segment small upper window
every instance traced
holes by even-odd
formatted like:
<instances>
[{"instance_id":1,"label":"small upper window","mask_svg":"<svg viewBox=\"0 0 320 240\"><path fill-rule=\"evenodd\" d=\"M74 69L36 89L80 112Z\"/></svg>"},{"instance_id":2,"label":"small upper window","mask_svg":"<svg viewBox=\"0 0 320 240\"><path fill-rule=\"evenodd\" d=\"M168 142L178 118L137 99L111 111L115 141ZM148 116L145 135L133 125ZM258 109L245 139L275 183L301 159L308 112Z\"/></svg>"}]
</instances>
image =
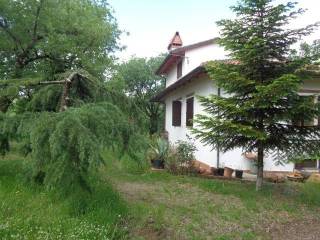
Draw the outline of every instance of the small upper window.
<instances>
[{"instance_id":1,"label":"small upper window","mask_svg":"<svg viewBox=\"0 0 320 240\"><path fill-rule=\"evenodd\" d=\"M177 79L179 79L182 75L182 61L180 61L177 65Z\"/></svg>"},{"instance_id":2,"label":"small upper window","mask_svg":"<svg viewBox=\"0 0 320 240\"><path fill-rule=\"evenodd\" d=\"M186 104L186 126L191 126L192 128L193 124L194 108L194 97L189 97L188 99L187 97Z\"/></svg>"}]
</instances>

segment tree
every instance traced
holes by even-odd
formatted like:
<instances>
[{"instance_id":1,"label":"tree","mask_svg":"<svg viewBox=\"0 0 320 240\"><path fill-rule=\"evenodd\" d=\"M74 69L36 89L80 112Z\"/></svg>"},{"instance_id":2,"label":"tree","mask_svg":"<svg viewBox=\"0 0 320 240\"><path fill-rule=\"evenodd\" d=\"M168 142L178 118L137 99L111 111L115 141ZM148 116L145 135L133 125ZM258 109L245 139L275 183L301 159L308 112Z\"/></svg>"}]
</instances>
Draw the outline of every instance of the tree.
<instances>
[{"instance_id":1,"label":"tree","mask_svg":"<svg viewBox=\"0 0 320 240\"><path fill-rule=\"evenodd\" d=\"M289 2L285 4L274 5L272 0L242 0L235 6L231 7L237 17L233 20L222 20L217 23L221 28L221 36L220 43L230 54L231 60L222 62L212 62L207 65L207 70L210 76L230 97L220 96L201 97L200 101L208 114L199 115L197 119L198 128L194 130L195 134L205 143L216 147L220 147L223 152L237 148L242 148L246 151L257 151L257 165L258 169L256 187L257 191L261 189L263 181L263 163L266 154L278 153L277 161L286 160L282 157L301 156L316 154L320 146L319 140L320 132L318 126L298 126L290 123L295 119L314 119L319 113L318 106L308 98L299 97L298 92L303 80L295 71L304 63L288 59L291 45L295 43L303 36L310 34L318 24L310 25L302 29L287 30L285 27L290 20L303 13L302 9L295 10L295 3Z\"/></svg>"},{"instance_id":2,"label":"tree","mask_svg":"<svg viewBox=\"0 0 320 240\"><path fill-rule=\"evenodd\" d=\"M119 48L117 42L120 32L117 27L117 23L112 15L108 5L105 0L99 1L94 1L74 0L70 1L52 0L22 0L12 1L0 0L0 59L1 63L0 68L0 78L16 78L37 72L44 72L50 75L73 68L84 68L94 76L103 78L105 71L113 62L112 53Z\"/></svg>"},{"instance_id":3,"label":"tree","mask_svg":"<svg viewBox=\"0 0 320 240\"><path fill-rule=\"evenodd\" d=\"M157 93L164 88L164 78L155 74L156 70L163 60L163 56L160 56L148 59L142 58L133 58L119 66L118 73L116 77L117 84L123 84L124 92L128 94L137 104L146 115L148 119L149 129L149 133L153 134L160 131L163 121L164 114L162 106L158 103L152 102L150 101L153 96Z\"/></svg>"},{"instance_id":4,"label":"tree","mask_svg":"<svg viewBox=\"0 0 320 240\"><path fill-rule=\"evenodd\" d=\"M28 164L31 168L32 179L49 187L57 187L68 191L81 188L91 192L89 179L102 162L101 151L105 147L110 148L114 147L121 148L134 155L146 145L136 145L134 154L130 144L134 145L145 132L140 126L137 107L123 94L116 94L108 90L104 84L106 70L113 66L113 53L118 47L117 41L119 34L116 22L110 13L109 6L105 1L74 0L70 1L50 0L30 0L4 1L0 0L0 54L1 58L0 73L0 138L1 154L5 154L10 148L9 143L14 140L25 154L31 154L32 162Z\"/></svg>"},{"instance_id":5,"label":"tree","mask_svg":"<svg viewBox=\"0 0 320 240\"><path fill-rule=\"evenodd\" d=\"M0 102L0 110L6 112L15 100L15 108L19 107L19 111L57 111L59 104L62 85L48 85L44 86L25 84L25 80L54 81L63 77L58 76L70 70L84 69L87 73L101 82L105 80L105 71L113 66L113 52L119 48L117 42L120 33L116 21L112 15L106 0L98 1L74 0L70 1L50 0L24 0L10 1L0 0ZM81 92L81 101L91 101L93 96L91 91L91 100L86 95L90 92ZM73 102L73 106L79 103L79 99ZM79 97L72 94L74 98Z\"/></svg>"},{"instance_id":6,"label":"tree","mask_svg":"<svg viewBox=\"0 0 320 240\"><path fill-rule=\"evenodd\" d=\"M299 66L303 65L318 64L320 63L320 40L314 40L312 44L308 44L305 42L301 43L299 51L295 49L292 50L288 58L293 62Z\"/></svg>"}]
</instances>

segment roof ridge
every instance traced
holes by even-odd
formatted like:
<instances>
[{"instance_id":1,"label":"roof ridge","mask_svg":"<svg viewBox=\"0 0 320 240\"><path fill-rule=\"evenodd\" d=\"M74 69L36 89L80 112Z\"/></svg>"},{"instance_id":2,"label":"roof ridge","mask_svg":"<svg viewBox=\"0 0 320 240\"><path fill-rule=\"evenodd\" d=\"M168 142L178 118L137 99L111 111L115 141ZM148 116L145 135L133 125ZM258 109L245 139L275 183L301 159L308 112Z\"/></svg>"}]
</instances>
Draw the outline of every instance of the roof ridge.
<instances>
[{"instance_id":1,"label":"roof ridge","mask_svg":"<svg viewBox=\"0 0 320 240\"><path fill-rule=\"evenodd\" d=\"M216 38L213 38L202 41L194 43L184 46L179 47L174 49L168 52L171 53L178 52L182 50L187 50L187 49L199 47L205 45L212 43L215 44L220 38L218 37L214 37Z\"/></svg>"}]
</instances>

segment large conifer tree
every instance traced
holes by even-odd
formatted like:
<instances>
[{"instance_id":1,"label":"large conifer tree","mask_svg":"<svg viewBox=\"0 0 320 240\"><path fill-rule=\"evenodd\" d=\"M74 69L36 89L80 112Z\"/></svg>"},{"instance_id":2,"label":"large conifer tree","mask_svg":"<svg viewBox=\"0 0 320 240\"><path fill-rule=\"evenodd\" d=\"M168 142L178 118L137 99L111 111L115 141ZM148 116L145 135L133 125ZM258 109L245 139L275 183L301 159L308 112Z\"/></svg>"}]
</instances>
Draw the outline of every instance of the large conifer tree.
<instances>
[{"instance_id":1,"label":"large conifer tree","mask_svg":"<svg viewBox=\"0 0 320 240\"><path fill-rule=\"evenodd\" d=\"M144 126L145 118L141 110L125 94L110 90L106 85L106 74L114 68L114 51L119 49L118 40L120 32L109 5L106 0L93 1L83 0L62 1L58 0L20 0L14 1L0 0L0 154L3 155L10 151L10 143L14 143L23 153L31 155L27 173L29 178L48 187L57 187L68 192L81 190L92 191L90 183L98 168L103 163L102 152L104 148L116 149L128 153L135 161L140 161L144 152L138 149L146 149L147 143L144 139Z\"/></svg>"},{"instance_id":2,"label":"large conifer tree","mask_svg":"<svg viewBox=\"0 0 320 240\"><path fill-rule=\"evenodd\" d=\"M220 43L230 54L232 61L208 63L207 69L210 76L226 93L229 97L214 95L200 99L208 114L197 116L198 128L194 130L197 136L204 142L225 151L240 147L245 151L252 151L257 152L257 162L258 170L256 188L260 190L263 180L263 169L264 155L271 153L279 153L277 160L283 160L292 156L301 156L305 154L315 154L316 149L320 146L319 141L313 140L320 135L318 127L312 126L297 126L292 123L292 119L302 119L313 120L318 113L317 105L308 98L299 97L298 92L303 80L295 72L300 65L289 61L287 57L290 52L290 47L298 41L300 37L310 34L318 24L311 25L304 28L292 30L286 29L288 23L299 14L304 13L302 9L295 10L295 3L290 2L286 4L274 5L272 0L241 0L237 5L230 8L236 13L236 18L232 20L222 20L217 23L221 28L221 38Z\"/></svg>"}]
</instances>

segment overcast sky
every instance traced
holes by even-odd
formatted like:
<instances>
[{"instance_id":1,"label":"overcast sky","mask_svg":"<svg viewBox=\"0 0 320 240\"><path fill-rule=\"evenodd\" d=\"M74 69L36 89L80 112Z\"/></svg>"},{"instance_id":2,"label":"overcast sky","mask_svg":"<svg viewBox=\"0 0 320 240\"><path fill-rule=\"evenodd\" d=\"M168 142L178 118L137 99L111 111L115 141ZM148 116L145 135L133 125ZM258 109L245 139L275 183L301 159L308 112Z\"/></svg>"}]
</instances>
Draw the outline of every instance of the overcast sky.
<instances>
[{"instance_id":1,"label":"overcast sky","mask_svg":"<svg viewBox=\"0 0 320 240\"><path fill-rule=\"evenodd\" d=\"M232 18L233 14L228 7L238 2L235 0L109 0L109 3L114 10L114 14L119 24L120 29L127 31L130 35L123 34L121 38L121 43L127 49L117 54L121 60L125 60L129 58L133 55L140 57L148 57L155 56L167 50L166 47L176 31L179 31L184 44L185 45L205 40L219 36L219 31L214 22L224 18ZM293 28L302 27L320 20L320 0L297 0L299 7L309 9L306 13L295 20L291 25ZM320 39L320 30L315 31L317 32L303 40L310 42L315 39ZM277 0L277 2L288 2L283 0Z\"/></svg>"}]
</instances>

